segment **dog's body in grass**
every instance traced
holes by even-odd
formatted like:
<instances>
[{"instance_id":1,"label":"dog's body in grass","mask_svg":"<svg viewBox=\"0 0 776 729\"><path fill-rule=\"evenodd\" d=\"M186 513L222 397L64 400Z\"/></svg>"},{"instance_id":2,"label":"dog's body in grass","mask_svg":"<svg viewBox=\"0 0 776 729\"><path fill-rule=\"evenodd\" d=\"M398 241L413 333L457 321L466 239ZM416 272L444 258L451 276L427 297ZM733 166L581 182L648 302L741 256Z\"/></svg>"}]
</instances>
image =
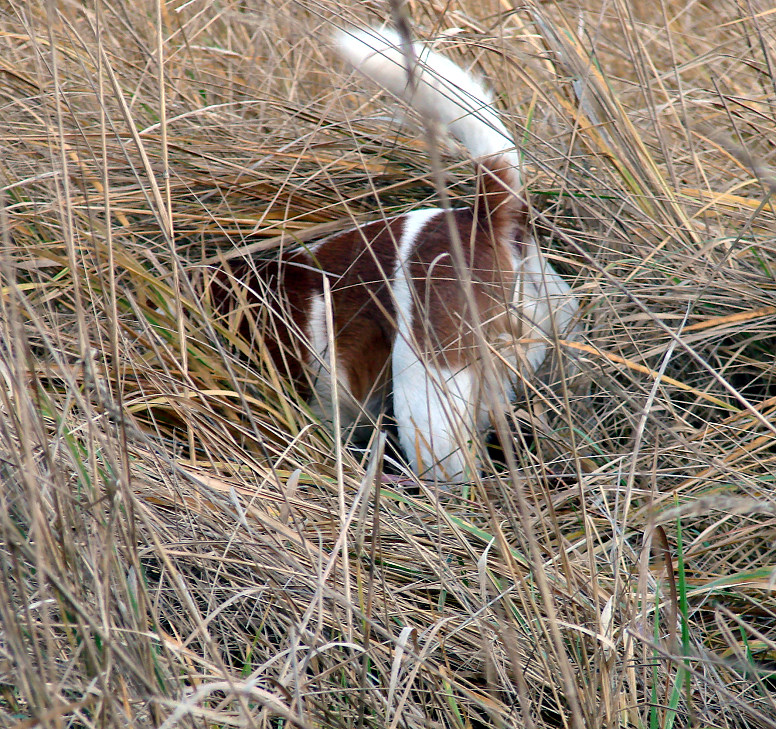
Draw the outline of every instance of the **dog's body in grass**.
<instances>
[{"instance_id":1,"label":"dog's body in grass","mask_svg":"<svg viewBox=\"0 0 776 729\"><path fill-rule=\"evenodd\" d=\"M473 209L422 209L337 234L309 247L288 252L272 263L233 267L230 275L217 277L216 299L230 300L229 312L252 310L257 332L275 363L307 388L313 410L328 420L337 408L342 429L375 416L391 393L402 448L414 472L441 480L461 482L478 467L467 445L486 428L493 408L504 408L513 396L519 373L535 371L557 339L573 333L578 305L568 286L543 258L527 229L527 208L520 196L519 161L511 139L493 107L489 93L474 78L447 59L416 44L409 56L417 58L411 86L399 37L391 33L366 30L341 33L337 38L338 52L355 67L416 109L426 120L443 124L468 150L478 166L478 186Z\"/></svg>"}]
</instances>

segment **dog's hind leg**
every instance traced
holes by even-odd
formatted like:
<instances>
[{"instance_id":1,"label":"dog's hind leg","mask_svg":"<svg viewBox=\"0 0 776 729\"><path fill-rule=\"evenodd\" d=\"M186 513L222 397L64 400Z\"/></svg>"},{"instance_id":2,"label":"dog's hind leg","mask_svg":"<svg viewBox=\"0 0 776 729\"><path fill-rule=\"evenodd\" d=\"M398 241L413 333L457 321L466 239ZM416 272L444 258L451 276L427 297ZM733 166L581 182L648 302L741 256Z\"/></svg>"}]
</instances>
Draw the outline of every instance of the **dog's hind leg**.
<instances>
[{"instance_id":1,"label":"dog's hind leg","mask_svg":"<svg viewBox=\"0 0 776 729\"><path fill-rule=\"evenodd\" d=\"M398 338L393 353L394 410L398 428L399 440L413 471L428 478L455 483L461 483L472 477L477 470L477 460L470 444L477 443L481 426L478 379L470 366L454 371L423 360L415 351L409 342Z\"/></svg>"}]
</instances>

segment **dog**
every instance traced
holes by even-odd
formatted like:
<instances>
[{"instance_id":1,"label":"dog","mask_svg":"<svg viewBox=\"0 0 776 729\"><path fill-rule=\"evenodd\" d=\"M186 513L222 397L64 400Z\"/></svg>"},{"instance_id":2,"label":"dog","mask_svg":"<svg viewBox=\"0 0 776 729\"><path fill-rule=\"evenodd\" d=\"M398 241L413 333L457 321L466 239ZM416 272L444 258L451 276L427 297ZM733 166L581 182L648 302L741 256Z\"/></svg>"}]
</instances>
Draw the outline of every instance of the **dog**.
<instances>
[{"instance_id":1,"label":"dog","mask_svg":"<svg viewBox=\"0 0 776 729\"><path fill-rule=\"evenodd\" d=\"M490 422L490 412L508 407L520 377L536 370L560 338L577 336L578 303L567 283L546 263L528 229L528 208L521 196L520 162L516 148L484 85L450 60L419 43L405 48L396 32L358 29L340 32L335 39L336 50L353 67L414 109L423 119L446 129L470 154L478 172L474 205L470 208L417 210L360 226L294 250L284 250L275 260L246 262L218 272L210 289L218 311L264 347L269 358L303 390L315 415L346 428L375 419L391 397L399 442L412 470L421 477L460 484L477 470L476 443Z\"/></svg>"}]
</instances>

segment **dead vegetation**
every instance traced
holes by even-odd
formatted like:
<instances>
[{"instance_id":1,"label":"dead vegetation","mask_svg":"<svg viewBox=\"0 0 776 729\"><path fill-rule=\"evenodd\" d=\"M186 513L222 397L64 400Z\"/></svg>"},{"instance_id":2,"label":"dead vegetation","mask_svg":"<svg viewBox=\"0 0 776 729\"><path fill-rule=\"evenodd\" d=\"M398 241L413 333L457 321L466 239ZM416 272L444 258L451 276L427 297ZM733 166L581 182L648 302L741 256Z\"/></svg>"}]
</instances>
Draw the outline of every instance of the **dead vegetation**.
<instances>
[{"instance_id":1,"label":"dead vegetation","mask_svg":"<svg viewBox=\"0 0 776 729\"><path fill-rule=\"evenodd\" d=\"M12 727L231 727L776 727L776 208L776 42L776 12L765 2L665 2L638 13L629 3L409 3L417 33L489 78L525 152L528 185L545 249L585 302L586 338L575 350L580 372L568 388L534 383L532 403L517 403L512 423L518 465L487 468L482 478L455 492L381 484L378 443L365 453L338 446L254 348L216 318L197 286L200 268L246 245L257 251L312 239L340 225L437 201L420 127L337 65L325 45L333 23L376 22L389 12L379 3L279 2L11 3L0 9L0 189L2 196L0 393L0 725ZM471 168L450 155L449 185L457 201L470 194Z\"/></svg>"}]
</instances>

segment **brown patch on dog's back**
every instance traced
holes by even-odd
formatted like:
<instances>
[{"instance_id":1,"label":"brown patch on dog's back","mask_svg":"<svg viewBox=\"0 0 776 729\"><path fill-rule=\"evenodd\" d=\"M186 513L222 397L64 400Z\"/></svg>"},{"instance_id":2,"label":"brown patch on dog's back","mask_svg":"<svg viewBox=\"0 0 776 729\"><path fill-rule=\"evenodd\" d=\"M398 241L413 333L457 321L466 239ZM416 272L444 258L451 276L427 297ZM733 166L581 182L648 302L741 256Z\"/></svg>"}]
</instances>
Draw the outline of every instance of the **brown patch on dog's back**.
<instances>
[{"instance_id":1,"label":"brown patch on dog's back","mask_svg":"<svg viewBox=\"0 0 776 729\"><path fill-rule=\"evenodd\" d=\"M314 265L327 272L330 281L337 355L352 393L357 400L365 403L386 387L390 377L390 359L395 333L395 310L390 284L396 264L397 248L403 225L402 219L398 218L387 222L376 222L337 236L322 243L313 253ZM323 290L320 280L318 294Z\"/></svg>"},{"instance_id":2,"label":"brown patch on dog's back","mask_svg":"<svg viewBox=\"0 0 776 729\"><path fill-rule=\"evenodd\" d=\"M384 386L391 370L388 366L395 329L394 307L389 285L395 266L397 241L402 229L401 218L388 221L379 221L336 235L308 248L285 251L273 259L254 258L226 264L215 271L208 289L215 310L227 320L228 326L249 342L255 342L258 336L278 369L292 379L303 392L309 394L308 368L313 362L309 347L310 306L313 299L323 293L323 275L327 276L330 286L337 355L355 398L365 400L374 388Z\"/></svg>"}]
</instances>

